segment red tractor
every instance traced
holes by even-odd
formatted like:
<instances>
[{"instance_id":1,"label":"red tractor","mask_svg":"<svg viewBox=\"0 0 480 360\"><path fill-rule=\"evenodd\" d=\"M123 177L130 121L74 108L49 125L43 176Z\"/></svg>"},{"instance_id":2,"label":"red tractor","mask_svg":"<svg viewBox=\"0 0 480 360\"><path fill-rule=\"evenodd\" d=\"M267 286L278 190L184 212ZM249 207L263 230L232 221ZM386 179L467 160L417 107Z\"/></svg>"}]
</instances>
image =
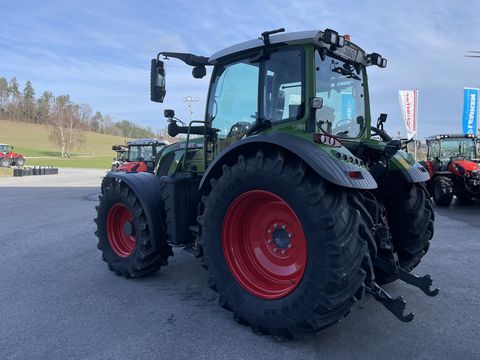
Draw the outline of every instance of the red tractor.
<instances>
[{"instance_id":1,"label":"red tractor","mask_svg":"<svg viewBox=\"0 0 480 360\"><path fill-rule=\"evenodd\" d=\"M430 174L430 180L426 183L435 203L440 206L448 206L452 201L454 194L460 201L467 201L475 197L480 199L480 166L478 156L478 138L472 134L447 134L428 137L426 140L428 149L426 166Z\"/></svg>"},{"instance_id":2,"label":"red tractor","mask_svg":"<svg viewBox=\"0 0 480 360\"><path fill-rule=\"evenodd\" d=\"M23 155L16 153L13 152L14 147L6 144L0 144L0 167L19 166L23 166L25 162L25 159Z\"/></svg>"},{"instance_id":3,"label":"red tractor","mask_svg":"<svg viewBox=\"0 0 480 360\"><path fill-rule=\"evenodd\" d=\"M128 149L129 148L125 145L112 145L112 150L116 152L115 156L112 160L112 166L111 170L113 171L117 169L117 168L125 163L127 155Z\"/></svg>"},{"instance_id":4,"label":"red tractor","mask_svg":"<svg viewBox=\"0 0 480 360\"><path fill-rule=\"evenodd\" d=\"M153 172L159 155L162 149L169 144L167 141L159 140L151 138L144 138L127 142L127 156L123 163L113 169L113 171L134 172ZM112 146L113 151L118 151L118 146Z\"/></svg>"}]
</instances>

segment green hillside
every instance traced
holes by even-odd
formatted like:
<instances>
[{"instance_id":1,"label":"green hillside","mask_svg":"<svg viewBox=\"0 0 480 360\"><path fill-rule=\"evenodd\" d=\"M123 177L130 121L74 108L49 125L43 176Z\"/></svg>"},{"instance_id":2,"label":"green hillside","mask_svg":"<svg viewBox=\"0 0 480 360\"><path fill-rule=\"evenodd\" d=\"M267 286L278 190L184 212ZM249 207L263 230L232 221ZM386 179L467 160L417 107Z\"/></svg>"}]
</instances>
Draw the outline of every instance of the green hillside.
<instances>
[{"instance_id":1,"label":"green hillside","mask_svg":"<svg viewBox=\"0 0 480 360\"><path fill-rule=\"evenodd\" d=\"M75 149L70 159L62 159L60 150L49 138L50 132L49 128L41 125L6 121L1 120L0 123L0 143L6 143L15 147L14 151L22 154L27 158L26 166L32 166L37 165L44 166L51 165L57 167L69 167L110 168L112 158L115 154L111 149L113 144L123 144L126 139L122 137L101 134L90 132L85 132L86 140L84 145L80 148Z\"/></svg>"}]
</instances>

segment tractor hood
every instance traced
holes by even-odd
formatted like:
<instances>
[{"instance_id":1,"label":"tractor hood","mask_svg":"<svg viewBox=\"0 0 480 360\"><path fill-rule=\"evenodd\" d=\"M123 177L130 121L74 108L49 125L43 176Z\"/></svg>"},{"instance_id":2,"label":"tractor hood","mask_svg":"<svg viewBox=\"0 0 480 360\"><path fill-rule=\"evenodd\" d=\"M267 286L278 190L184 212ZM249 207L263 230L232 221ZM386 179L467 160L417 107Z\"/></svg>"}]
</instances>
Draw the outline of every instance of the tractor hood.
<instances>
[{"instance_id":1,"label":"tractor hood","mask_svg":"<svg viewBox=\"0 0 480 360\"><path fill-rule=\"evenodd\" d=\"M6 153L0 153L1 154L3 154L10 158L21 158L24 156L18 153L12 152L8 152Z\"/></svg>"},{"instance_id":2,"label":"tractor hood","mask_svg":"<svg viewBox=\"0 0 480 360\"><path fill-rule=\"evenodd\" d=\"M480 164L477 163L469 160L454 160L451 162L457 166L459 166L462 168L468 173L469 173L475 170L480 170Z\"/></svg>"},{"instance_id":3,"label":"tractor hood","mask_svg":"<svg viewBox=\"0 0 480 360\"><path fill-rule=\"evenodd\" d=\"M115 171L132 172L142 172L147 170L147 166L142 162L128 162L119 166L119 167L115 169Z\"/></svg>"}]
</instances>

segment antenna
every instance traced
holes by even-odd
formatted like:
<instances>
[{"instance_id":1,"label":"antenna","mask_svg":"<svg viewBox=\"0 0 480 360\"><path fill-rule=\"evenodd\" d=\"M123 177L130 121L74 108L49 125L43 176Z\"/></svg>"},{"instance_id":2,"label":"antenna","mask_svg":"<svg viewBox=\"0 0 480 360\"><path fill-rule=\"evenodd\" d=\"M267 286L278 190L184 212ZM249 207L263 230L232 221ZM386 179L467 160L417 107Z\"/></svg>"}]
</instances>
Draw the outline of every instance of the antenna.
<instances>
[{"instance_id":1,"label":"antenna","mask_svg":"<svg viewBox=\"0 0 480 360\"><path fill-rule=\"evenodd\" d=\"M285 32L285 28L279 28L279 29L268 31L263 32L259 38L261 40L263 40L265 46L269 46L270 45L270 41L269 37L270 35L282 32Z\"/></svg>"}]
</instances>

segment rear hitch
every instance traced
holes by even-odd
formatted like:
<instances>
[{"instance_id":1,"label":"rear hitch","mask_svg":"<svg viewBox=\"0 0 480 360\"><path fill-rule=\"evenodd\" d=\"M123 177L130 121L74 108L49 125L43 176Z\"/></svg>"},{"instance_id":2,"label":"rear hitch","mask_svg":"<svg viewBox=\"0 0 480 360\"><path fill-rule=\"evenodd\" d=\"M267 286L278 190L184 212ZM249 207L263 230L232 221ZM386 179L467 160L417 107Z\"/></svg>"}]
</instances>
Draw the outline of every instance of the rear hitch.
<instances>
[{"instance_id":1,"label":"rear hitch","mask_svg":"<svg viewBox=\"0 0 480 360\"><path fill-rule=\"evenodd\" d=\"M421 277L408 272L402 268L398 266L398 278L406 283L414 286L418 288L424 292L428 296L432 297L437 296L439 292L439 288L431 289L431 286L433 281L429 273Z\"/></svg>"},{"instance_id":2,"label":"rear hitch","mask_svg":"<svg viewBox=\"0 0 480 360\"><path fill-rule=\"evenodd\" d=\"M366 291L370 294L379 302L385 307L402 322L411 322L415 315L411 312L405 315L404 312L406 305L406 303L401 296L394 298L392 297L376 283L372 282L370 286L366 287Z\"/></svg>"}]
</instances>

